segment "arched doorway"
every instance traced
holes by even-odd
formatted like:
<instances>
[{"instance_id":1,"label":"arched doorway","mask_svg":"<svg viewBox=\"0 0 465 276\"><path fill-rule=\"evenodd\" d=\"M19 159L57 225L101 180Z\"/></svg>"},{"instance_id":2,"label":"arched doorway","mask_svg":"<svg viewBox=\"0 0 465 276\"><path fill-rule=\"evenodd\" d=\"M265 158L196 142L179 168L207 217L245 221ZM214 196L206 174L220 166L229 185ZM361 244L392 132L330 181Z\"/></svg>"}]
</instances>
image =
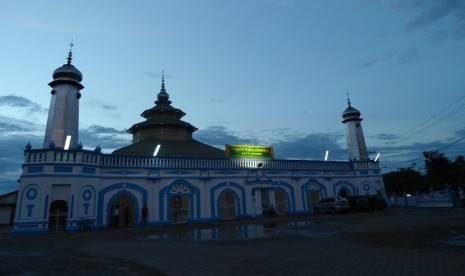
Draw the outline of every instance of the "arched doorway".
<instances>
[{"instance_id":1,"label":"arched doorway","mask_svg":"<svg viewBox=\"0 0 465 276\"><path fill-rule=\"evenodd\" d=\"M176 184L171 188L170 193L170 217L171 223L176 224L183 223L187 223L189 219L190 194L190 190L186 186L182 184Z\"/></svg>"},{"instance_id":2,"label":"arched doorway","mask_svg":"<svg viewBox=\"0 0 465 276\"><path fill-rule=\"evenodd\" d=\"M128 194L124 194L119 196L112 202L111 207L111 225L114 227L124 226L126 227L133 226L135 222L135 207L133 201ZM119 219L116 219L116 212L117 214L116 208L118 208L119 215Z\"/></svg>"},{"instance_id":3,"label":"arched doorway","mask_svg":"<svg viewBox=\"0 0 465 276\"><path fill-rule=\"evenodd\" d=\"M288 204L287 200L286 193L283 189L278 189L276 190L275 191L275 200L276 208L275 206L276 214L279 215L285 215L288 211Z\"/></svg>"},{"instance_id":4,"label":"arched doorway","mask_svg":"<svg viewBox=\"0 0 465 276\"><path fill-rule=\"evenodd\" d=\"M56 200L51 203L49 211L49 220L48 227L50 232L65 232L66 230L68 211L68 204L66 201L62 200Z\"/></svg>"},{"instance_id":5,"label":"arched doorway","mask_svg":"<svg viewBox=\"0 0 465 276\"><path fill-rule=\"evenodd\" d=\"M219 199L220 203L220 215L222 220L235 219L237 215L236 198L233 191L226 191L224 192L223 192Z\"/></svg>"},{"instance_id":6,"label":"arched doorway","mask_svg":"<svg viewBox=\"0 0 465 276\"><path fill-rule=\"evenodd\" d=\"M346 188L344 187L340 189L338 193L338 196L347 198L347 197L351 195L350 191Z\"/></svg>"},{"instance_id":7,"label":"arched doorway","mask_svg":"<svg viewBox=\"0 0 465 276\"><path fill-rule=\"evenodd\" d=\"M307 191L308 209L308 210L313 211L314 205L318 202L319 202L321 198L320 191L318 190L309 190L311 191Z\"/></svg>"}]
</instances>

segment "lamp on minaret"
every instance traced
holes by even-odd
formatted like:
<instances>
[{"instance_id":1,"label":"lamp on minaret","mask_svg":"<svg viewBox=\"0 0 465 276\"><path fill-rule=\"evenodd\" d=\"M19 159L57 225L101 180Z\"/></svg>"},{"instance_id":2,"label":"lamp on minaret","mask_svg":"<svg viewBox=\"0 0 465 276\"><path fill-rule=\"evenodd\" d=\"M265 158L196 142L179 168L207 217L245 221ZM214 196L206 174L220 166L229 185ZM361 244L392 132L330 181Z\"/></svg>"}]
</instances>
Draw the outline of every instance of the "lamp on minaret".
<instances>
[{"instance_id":1,"label":"lamp on minaret","mask_svg":"<svg viewBox=\"0 0 465 276\"><path fill-rule=\"evenodd\" d=\"M52 147L66 149L76 149L78 145L79 106L79 100L81 96L79 91L85 87L80 83L83 77L80 71L71 64L72 58L72 48L73 44L71 42L69 52L66 64L56 69L53 73L53 81L48 84L52 87L50 106L49 110L46 130L43 147L46 148Z\"/></svg>"},{"instance_id":2,"label":"lamp on minaret","mask_svg":"<svg viewBox=\"0 0 465 276\"><path fill-rule=\"evenodd\" d=\"M347 95L348 106L342 114L343 119L342 123L345 123L346 136L349 154L349 159L352 161L368 161L368 152L366 146L361 124L362 118L360 118L360 111L352 107L348 94Z\"/></svg>"}]
</instances>

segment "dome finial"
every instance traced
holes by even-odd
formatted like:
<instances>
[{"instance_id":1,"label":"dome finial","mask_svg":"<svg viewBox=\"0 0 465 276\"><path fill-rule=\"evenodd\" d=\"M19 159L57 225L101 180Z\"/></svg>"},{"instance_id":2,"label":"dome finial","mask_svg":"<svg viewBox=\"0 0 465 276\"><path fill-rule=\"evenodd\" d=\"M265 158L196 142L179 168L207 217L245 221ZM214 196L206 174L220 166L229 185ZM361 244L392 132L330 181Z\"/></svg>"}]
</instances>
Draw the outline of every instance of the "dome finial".
<instances>
[{"instance_id":1,"label":"dome finial","mask_svg":"<svg viewBox=\"0 0 465 276\"><path fill-rule=\"evenodd\" d=\"M165 71L163 69L162 71L162 82L161 86L162 85L161 89L163 90L161 91L165 91L165 87L164 76Z\"/></svg>"},{"instance_id":2,"label":"dome finial","mask_svg":"<svg viewBox=\"0 0 465 276\"><path fill-rule=\"evenodd\" d=\"M351 102L350 101L349 94L350 93L346 92L347 97L348 107L351 107Z\"/></svg>"},{"instance_id":3,"label":"dome finial","mask_svg":"<svg viewBox=\"0 0 465 276\"><path fill-rule=\"evenodd\" d=\"M73 43L72 41L69 45L70 47L70 48L67 60L67 64L70 65L72 60L72 48L74 44Z\"/></svg>"},{"instance_id":4,"label":"dome finial","mask_svg":"<svg viewBox=\"0 0 465 276\"><path fill-rule=\"evenodd\" d=\"M162 74L162 80L161 87L160 91L157 96L157 100L155 102L156 104L161 103L166 103L170 104L172 102L170 101L169 100L169 95L166 91L165 86L165 75L164 77L165 72L163 69Z\"/></svg>"}]
</instances>

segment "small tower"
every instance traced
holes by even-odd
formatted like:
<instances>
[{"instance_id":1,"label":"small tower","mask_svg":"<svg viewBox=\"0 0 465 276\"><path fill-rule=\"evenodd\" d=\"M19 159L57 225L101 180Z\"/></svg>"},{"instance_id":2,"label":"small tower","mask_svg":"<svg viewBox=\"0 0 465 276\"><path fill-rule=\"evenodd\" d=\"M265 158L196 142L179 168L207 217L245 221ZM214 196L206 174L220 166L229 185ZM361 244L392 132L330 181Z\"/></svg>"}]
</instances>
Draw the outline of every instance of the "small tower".
<instances>
[{"instance_id":1,"label":"small tower","mask_svg":"<svg viewBox=\"0 0 465 276\"><path fill-rule=\"evenodd\" d=\"M50 105L45 136L44 141L43 148L55 147L60 148L65 148L66 141L68 138L69 149L76 149L78 145L79 106L79 100L81 96L79 91L85 87L80 83L83 77L80 71L71 64L72 58L72 48L73 44L71 43L71 48L69 52L66 64L56 69L53 73L53 81L48 84L52 87Z\"/></svg>"},{"instance_id":2,"label":"small tower","mask_svg":"<svg viewBox=\"0 0 465 276\"><path fill-rule=\"evenodd\" d=\"M133 135L133 143L139 142L150 136L160 139L179 140L183 140L192 139L192 133L198 130L189 123L181 120L186 114L182 110L171 106L171 101L165 87L164 70L162 73L162 79L160 92L157 95L157 100L154 102L155 106L142 112L141 116L145 118L145 121L135 124L127 131Z\"/></svg>"},{"instance_id":3,"label":"small tower","mask_svg":"<svg viewBox=\"0 0 465 276\"><path fill-rule=\"evenodd\" d=\"M342 114L343 119L342 123L345 123L346 136L349 154L349 161L368 161L369 159L361 124L362 118L360 118L360 111L352 107L350 100L347 94L348 107Z\"/></svg>"}]
</instances>

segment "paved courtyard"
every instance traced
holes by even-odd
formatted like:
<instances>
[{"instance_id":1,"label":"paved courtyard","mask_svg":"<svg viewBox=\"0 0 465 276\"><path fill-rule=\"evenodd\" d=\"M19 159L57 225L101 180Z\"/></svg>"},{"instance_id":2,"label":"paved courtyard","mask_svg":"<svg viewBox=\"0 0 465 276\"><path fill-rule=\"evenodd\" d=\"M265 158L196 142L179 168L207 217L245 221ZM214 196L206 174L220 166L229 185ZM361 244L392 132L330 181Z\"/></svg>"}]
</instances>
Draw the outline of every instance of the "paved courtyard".
<instances>
[{"instance_id":1,"label":"paved courtyard","mask_svg":"<svg viewBox=\"0 0 465 276\"><path fill-rule=\"evenodd\" d=\"M380 212L329 215L324 214L305 216L270 218L259 220L254 219L207 224L162 226L141 228L125 228L88 232L51 234L36 236L13 236L6 228L0 233L0 275L292 275L465 275L465 209L412 209L391 209Z\"/></svg>"}]
</instances>

